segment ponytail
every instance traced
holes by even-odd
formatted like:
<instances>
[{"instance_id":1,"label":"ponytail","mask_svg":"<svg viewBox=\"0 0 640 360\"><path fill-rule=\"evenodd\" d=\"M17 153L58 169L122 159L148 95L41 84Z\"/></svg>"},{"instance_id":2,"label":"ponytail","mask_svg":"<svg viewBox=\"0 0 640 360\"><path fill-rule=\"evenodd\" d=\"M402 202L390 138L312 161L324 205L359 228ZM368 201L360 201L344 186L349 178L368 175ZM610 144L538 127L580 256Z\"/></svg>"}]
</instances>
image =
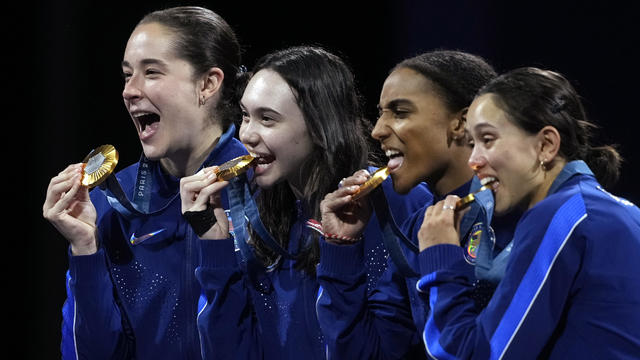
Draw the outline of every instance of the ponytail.
<instances>
[{"instance_id":1,"label":"ponytail","mask_svg":"<svg viewBox=\"0 0 640 360\"><path fill-rule=\"evenodd\" d=\"M509 119L519 127L531 134L535 134L546 126L552 126L560 133L561 141L559 154L568 161L577 160L584 160L594 173L598 181L605 187L609 187L615 184L619 177L622 158L614 145L594 146L591 141L594 132L598 127L588 120L579 96L569 81L560 74L555 72L529 67L512 70L497 77L479 91L479 95L490 93L497 96Z\"/></svg>"},{"instance_id":2,"label":"ponytail","mask_svg":"<svg viewBox=\"0 0 640 360\"><path fill-rule=\"evenodd\" d=\"M606 188L612 187L619 179L622 160L621 156L617 150L615 145L603 145L605 146L591 147L587 150L587 152L585 160L594 173L598 181Z\"/></svg>"}]
</instances>

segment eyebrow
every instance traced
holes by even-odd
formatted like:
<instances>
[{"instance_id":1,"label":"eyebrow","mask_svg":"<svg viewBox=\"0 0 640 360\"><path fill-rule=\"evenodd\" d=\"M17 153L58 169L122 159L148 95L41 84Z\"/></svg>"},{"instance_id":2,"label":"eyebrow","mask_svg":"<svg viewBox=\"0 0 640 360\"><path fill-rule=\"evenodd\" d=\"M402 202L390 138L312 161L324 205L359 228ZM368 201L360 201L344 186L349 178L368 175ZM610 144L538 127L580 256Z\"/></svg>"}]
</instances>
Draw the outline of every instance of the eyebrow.
<instances>
[{"instance_id":1,"label":"eyebrow","mask_svg":"<svg viewBox=\"0 0 640 360\"><path fill-rule=\"evenodd\" d=\"M474 126L472 130L475 131L480 131L487 128L493 129L497 128L495 126L487 123L479 123Z\"/></svg>"},{"instance_id":2,"label":"eyebrow","mask_svg":"<svg viewBox=\"0 0 640 360\"><path fill-rule=\"evenodd\" d=\"M278 115L281 115L281 113L274 109L269 107L263 106L261 107L260 107L253 109L253 112L258 112L262 113L266 112L270 112L274 113ZM239 102L242 109L246 111L247 107L241 101Z\"/></svg>"},{"instance_id":3,"label":"eyebrow","mask_svg":"<svg viewBox=\"0 0 640 360\"><path fill-rule=\"evenodd\" d=\"M151 58L147 58L149 59L143 59L139 62L143 65L159 65L165 67L167 67L167 63L159 59ZM123 60L121 64L122 67L132 67L132 66L128 61L124 60Z\"/></svg>"},{"instance_id":4,"label":"eyebrow","mask_svg":"<svg viewBox=\"0 0 640 360\"><path fill-rule=\"evenodd\" d=\"M390 101L386 104L385 108L392 108L397 107L401 105L408 105L413 106L413 102L412 101L408 99L401 98L399 99L395 99ZM383 108L380 103L379 105L378 103L377 108L380 112Z\"/></svg>"}]
</instances>

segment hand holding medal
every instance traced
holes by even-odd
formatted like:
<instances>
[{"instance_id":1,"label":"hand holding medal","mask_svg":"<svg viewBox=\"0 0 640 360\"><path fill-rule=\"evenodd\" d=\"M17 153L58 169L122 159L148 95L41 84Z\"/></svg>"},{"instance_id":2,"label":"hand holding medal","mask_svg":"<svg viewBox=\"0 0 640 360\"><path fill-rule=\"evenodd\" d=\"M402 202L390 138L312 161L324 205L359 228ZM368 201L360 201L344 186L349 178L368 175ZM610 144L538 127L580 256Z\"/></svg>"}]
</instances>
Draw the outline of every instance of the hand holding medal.
<instances>
[{"instance_id":1,"label":"hand holding medal","mask_svg":"<svg viewBox=\"0 0 640 360\"><path fill-rule=\"evenodd\" d=\"M91 151L81 163L71 165L51 179L43 208L43 216L69 241L73 255L88 255L97 252L96 226L97 212L90 199L88 190L102 183L114 170L118 161L118 153L112 145L103 145Z\"/></svg>"},{"instance_id":2,"label":"hand holding medal","mask_svg":"<svg viewBox=\"0 0 640 360\"><path fill-rule=\"evenodd\" d=\"M477 190L462 198L453 195L449 195L444 199L428 207L425 213L423 222L418 233L420 251L432 246L440 244L446 244L459 245L460 233L460 223L468 208L476 201L484 213L492 212L493 202L493 195L485 192L489 190L493 191L498 184L497 179L488 177L481 180L481 187ZM485 222L490 224L490 217L487 217Z\"/></svg>"},{"instance_id":3,"label":"hand holding medal","mask_svg":"<svg viewBox=\"0 0 640 360\"><path fill-rule=\"evenodd\" d=\"M352 200L357 200L363 197L368 194L372 191L384 181L389 175L389 170L386 166L375 171L368 180L363 184L359 188L356 193L352 195Z\"/></svg>"},{"instance_id":4,"label":"hand holding medal","mask_svg":"<svg viewBox=\"0 0 640 360\"><path fill-rule=\"evenodd\" d=\"M326 195L321 204L322 221L322 228L325 234L325 240L332 243L339 244L347 244L356 242L360 239L362 232L370 217L372 209L368 201L357 201L361 200L383 182L389 174L387 168L382 168L370 175L368 171L364 170L359 170L351 176L340 181L339 188L335 191Z\"/></svg>"},{"instance_id":5,"label":"hand holding medal","mask_svg":"<svg viewBox=\"0 0 640 360\"><path fill-rule=\"evenodd\" d=\"M245 155L230 160L218 166L203 169L195 175L181 178L180 187L183 215L198 236L202 238L221 239L228 237L229 226L226 215L220 205L220 191L228 184L220 184L224 181L227 181L249 170L255 163L255 158L250 155Z\"/></svg>"}]
</instances>

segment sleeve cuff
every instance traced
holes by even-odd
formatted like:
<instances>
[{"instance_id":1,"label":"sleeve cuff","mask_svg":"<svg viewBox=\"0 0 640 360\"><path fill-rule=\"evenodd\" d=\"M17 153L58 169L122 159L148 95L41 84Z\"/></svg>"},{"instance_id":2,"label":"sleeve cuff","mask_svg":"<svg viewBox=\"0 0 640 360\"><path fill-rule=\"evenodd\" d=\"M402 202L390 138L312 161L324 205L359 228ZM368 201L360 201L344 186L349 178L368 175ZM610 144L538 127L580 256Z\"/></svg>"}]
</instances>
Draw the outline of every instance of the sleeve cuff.
<instances>
[{"instance_id":1,"label":"sleeve cuff","mask_svg":"<svg viewBox=\"0 0 640 360\"><path fill-rule=\"evenodd\" d=\"M237 261L234 241L233 237L228 239L220 240L200 240L201 254L200 264L202 267L213 268L228 268L237 266L238 262Z\"/></svg>"},{"instance_id":2,"label":"sleeve cuff","mask_svg":"<svg viewBox=\"0 0 640 360\"><path fill-rule=\"evenodd\" d=\"M354 274L364 270L364 239L361 240L351 245L337 245L325 241L324 237L320 237L320 260L319 269L326 273L343 274Z\"/></svg>"},{"instance_id":3,"label":"sleeve cuff","mask_svg":"<svg viewBox=\"0 0 640 360\"><path fill-rule=\"evenodd\" d=\"M102 283L105 279L109 279L109 274L104 251L101 247L96 253L89 255L72 255L69 249L69 269L72 280L77 284L83 284L87 286L96 286Z\"/></svg>"},{"instance_id":4,"label":"sleeve cuff","mask_svg":"<svg viewBox=\"0 0 640 360\"><path fill-rule=\"evenodd\" d=\"M439 270L448 268L453 264L464 259L464 250L461 246L446 244L432 246L424 250L419 253L419 259L420 271L423 276Z\"/></svg>"}]
</instances>

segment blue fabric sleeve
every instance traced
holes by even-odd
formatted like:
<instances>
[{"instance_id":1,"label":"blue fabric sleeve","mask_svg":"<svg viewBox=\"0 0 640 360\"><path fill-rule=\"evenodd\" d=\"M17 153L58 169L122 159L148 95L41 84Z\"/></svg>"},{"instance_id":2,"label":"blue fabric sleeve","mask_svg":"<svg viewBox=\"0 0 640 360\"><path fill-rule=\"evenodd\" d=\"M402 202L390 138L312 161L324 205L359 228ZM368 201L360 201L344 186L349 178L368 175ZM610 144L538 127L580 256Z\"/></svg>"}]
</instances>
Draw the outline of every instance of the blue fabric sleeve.
<instances>
[{"instance_id":1,"label":"blue fabric sleeve","mask_svg":"<svg viewBox=\"0 0 640 360\"><path fill-rule=\"evenodd\" d=\"M473 267L465 262L463 253L452 245L439 245L425 249L420 255L422 277L418 283L419 290L428 293L431 309L423 335L429 355L439 359L465 359L532 358L541 354L561 319L573 280L580 269L582 248L578 245L576 230L586 217L586 211L580 194L576 194L549 215L547 211L530 212L524 217L519 225L514 238L514 245L506 273L485 310L476 308L471 297L473 285Z\"/></svg>"},{"instance_id":2,"label":"blue fabric sleeve","mask_svg":"<svg viewBox=\"0 0 640 360\"><path fill-rule=\"evenodd\" d=\"M364 239L354 245L336 245L320 240L320 261L317 274L321 287L321 291L317 304L318 318L325 337L328 355L332 358L343 359L397 359L405 357L418 340L417 331L413 321L406 282L392 263L382 274L372 290L368 292L368 275L366 271L365 249L376 242L383 242L380 238L382 232L377 222L373 220L368 224ZM389 178L383 185L389 206L397 223L401 224L418 209L432 201L432 196L425 184L419 185L407 195L401 196L394 191Z\"/></svg>"},{"instance_id":3,"label":"blue fabric sleeve","mask_svg":"<svg viewBox=\"0 0 640 360\"><path fill-rule=\"evenodd\" d=\"M101 248L95 254L83 256L69 256L70 269L67 273L67 298L63 306L62 342L61 347L63 360L79 359L128 359L133 347L123 325L123 317L114 297L114 287L108 271L104 252Z\"/></svg>"},{"instance_id":4,"label":"blue fabric sleeve","mask_svg":"<svg viewBox=\"0 0 640 360\"><path fill-rule=\"evenodd\" d=\"M201 264L196 270L196 276L202 287L201 304L198 316L198 327L201 337L202 355L204 359L257 359L262 358L262 348L260 342L258 323L252 305L251 299L240 267L236 258L233 238L224 240L201 240Z\"/></svg>"},{"instance_id":5,"label":"blue fabric sleeve","mask_svg":"<svg viewBox=\"0 0 640 360\"><path fill-rule=\"evenodd\" d=\"M395 272L387 270L379 280L377 288L367 297L366 274L364 267L362 242L350 246L334 245L321 240L321 260L318 270L318 278L322 288L317 305L318 317L326 340L329 358L346 359L387 359L402 358L409 347L416 330L412 320L404 279Z\"/></svg>"}]
</instances>

